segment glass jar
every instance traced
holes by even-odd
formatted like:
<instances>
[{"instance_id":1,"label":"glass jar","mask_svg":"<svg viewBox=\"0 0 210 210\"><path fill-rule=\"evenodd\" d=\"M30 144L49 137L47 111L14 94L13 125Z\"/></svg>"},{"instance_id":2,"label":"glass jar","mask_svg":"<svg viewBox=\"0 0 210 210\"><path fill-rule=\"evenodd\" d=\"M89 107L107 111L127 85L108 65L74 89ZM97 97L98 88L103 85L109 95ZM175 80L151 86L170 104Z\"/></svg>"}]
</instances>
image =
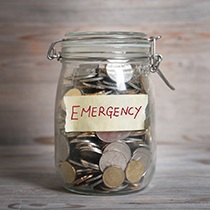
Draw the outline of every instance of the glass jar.
<instances>
[{"instance_id":1,"label":"glass jar","mask_svg":"<svg viewBox=\"0 0 210 210\"><path fill-rule=\"evenodd\" d=\"M66 38L53 42L48 51L48 59L56 58L62 62L62 68L58 84L55 109L55 164L57 173L66 189L77 193L86 194L125 194L138 191L144 189L150 182L155 172L156 152L155 127L155 116L153 88L150 79L151 72L158 72L161 77L167 82L159 70L159 64L162 58L161 56L155 53L155 42L159 37L153 37L147 38L146 34L137 32L79 32L66 34ZM61 52L57 54L55 46L59 42L61 42Z\"/></svg>"}]
</instances>

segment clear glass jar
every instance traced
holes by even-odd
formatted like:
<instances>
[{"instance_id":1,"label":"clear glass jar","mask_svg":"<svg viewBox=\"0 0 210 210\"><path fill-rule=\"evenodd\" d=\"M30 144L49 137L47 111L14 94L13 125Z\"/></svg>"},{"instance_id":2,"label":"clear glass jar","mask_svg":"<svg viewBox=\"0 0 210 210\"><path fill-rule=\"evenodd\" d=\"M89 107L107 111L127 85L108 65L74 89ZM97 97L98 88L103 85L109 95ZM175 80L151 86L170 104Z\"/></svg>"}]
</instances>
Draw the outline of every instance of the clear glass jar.
<instances>
[{"instance_id":1,"label":"clear glass jar","mask_svg":"<svg viewBox=\"0 0 210 210\"><path fill-rule=\"evenodd\" d=\"M135 192L144 189L150 182L155 172L156 152L155 127L155 116L153 88L150 80L151 68L154 63L153 57L151 53L155 48L152 44L155 39L147 38L145 33L131 32L78 32L66 34L66 38L53 43L48 52L48 59L58 58L62 64L62 68L58 85L55 109L55 164L57 173L66 189L77 193L86 194L125 194ZM54 45L61 41L61 52L57 55Z\"/></svg>"}]
</instances>

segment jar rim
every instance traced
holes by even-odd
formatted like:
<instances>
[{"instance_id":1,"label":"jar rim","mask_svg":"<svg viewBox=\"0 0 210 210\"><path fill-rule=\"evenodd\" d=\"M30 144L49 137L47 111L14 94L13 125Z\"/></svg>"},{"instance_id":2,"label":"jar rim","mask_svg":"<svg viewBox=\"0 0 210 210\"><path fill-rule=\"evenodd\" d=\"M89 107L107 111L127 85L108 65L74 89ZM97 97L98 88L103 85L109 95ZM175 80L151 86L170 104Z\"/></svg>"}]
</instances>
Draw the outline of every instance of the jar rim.
<instances>
[{"instance_id":1,"label":"jar rim","mask_svg":"<svg viewBox=\"0 0 210 210\"><path fill-rule=\"evenodd\" d=\"M134 60L141 59L148 59L150 52L150 48L151 46L150 41L145 33L141 32L116 31L106 31L92 32L73 32L65 34L66 38L62 42L61 58L68 59L78 60L87 58L92 60L96 59L97 60L105 59L104 60L110 59L131 60L136 59Z\"/></svg>"},{"instance_id":2,"label":"jar rim","mask_svg":"<svg viewBox=\"0 0 210 210\"><path fill-rule=\"evenodd\" d=\"M66 37L69 39L75 39L81 38L79 39L85 38L83 39L91 38L95 38L93 39L99 38L103 38L101 37L108 38L131 38L148 39L146 38L147 34L143 32L120 31L83 31L81 32L69 32L65 34L65 38Z\"/></svg>"}]
</instances>

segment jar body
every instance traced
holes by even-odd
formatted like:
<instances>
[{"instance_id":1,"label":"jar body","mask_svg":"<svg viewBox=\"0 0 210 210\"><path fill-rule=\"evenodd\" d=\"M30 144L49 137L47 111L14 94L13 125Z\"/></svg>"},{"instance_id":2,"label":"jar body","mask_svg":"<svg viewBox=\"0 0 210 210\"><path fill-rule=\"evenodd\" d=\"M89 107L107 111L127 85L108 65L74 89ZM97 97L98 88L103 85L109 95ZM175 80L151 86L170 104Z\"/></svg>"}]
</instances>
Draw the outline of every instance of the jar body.
<instances>
[{"instance_id":1,"label":"jar body","mask_svg":"<svg viewBox=\"0 0 210 210\"><path fill-rule=\"evenodd\" d=\"M71 191L83 194L125 194L135 192L144 189L149 183L154 175L156 158L155 125L155 117L153 88L150 79L150 68L149 59L140 61L118 60L102 59L93 61L85 60L62 59L62 68L58 85L57 92L55 110L55 160L56 170L65 188Z\"/></svg>"}]
</instances>

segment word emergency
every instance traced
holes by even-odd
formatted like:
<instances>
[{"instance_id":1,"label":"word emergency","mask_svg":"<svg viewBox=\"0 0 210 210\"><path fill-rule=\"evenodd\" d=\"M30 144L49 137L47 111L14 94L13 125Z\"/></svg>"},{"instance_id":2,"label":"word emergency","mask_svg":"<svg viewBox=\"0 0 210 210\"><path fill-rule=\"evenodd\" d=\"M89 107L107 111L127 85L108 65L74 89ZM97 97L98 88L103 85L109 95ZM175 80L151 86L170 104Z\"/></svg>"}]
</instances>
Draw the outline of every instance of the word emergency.
<instances>
[{"instance_id":1,"label":"word emergency","mask_svg":"<svg viewBox=\"0 0 210 210\"><path fill-rule=\"evenodd\" d=\"M131 116L132 116L134 120L140 113L142 106L137 107L129 106L124 107L114 106L115 107L111 106L106 107L102 106L96 107L98 106L92 106L90 105L86 107L82 107L81 105L75 105L71 107L70 118L72 120L78 120L78 119L83 117L84 116L91 118L91 117L94 118L102 116L107 117L111 119L115 117L119 117L124 115Z\"/></svg>"}]
</instances>

